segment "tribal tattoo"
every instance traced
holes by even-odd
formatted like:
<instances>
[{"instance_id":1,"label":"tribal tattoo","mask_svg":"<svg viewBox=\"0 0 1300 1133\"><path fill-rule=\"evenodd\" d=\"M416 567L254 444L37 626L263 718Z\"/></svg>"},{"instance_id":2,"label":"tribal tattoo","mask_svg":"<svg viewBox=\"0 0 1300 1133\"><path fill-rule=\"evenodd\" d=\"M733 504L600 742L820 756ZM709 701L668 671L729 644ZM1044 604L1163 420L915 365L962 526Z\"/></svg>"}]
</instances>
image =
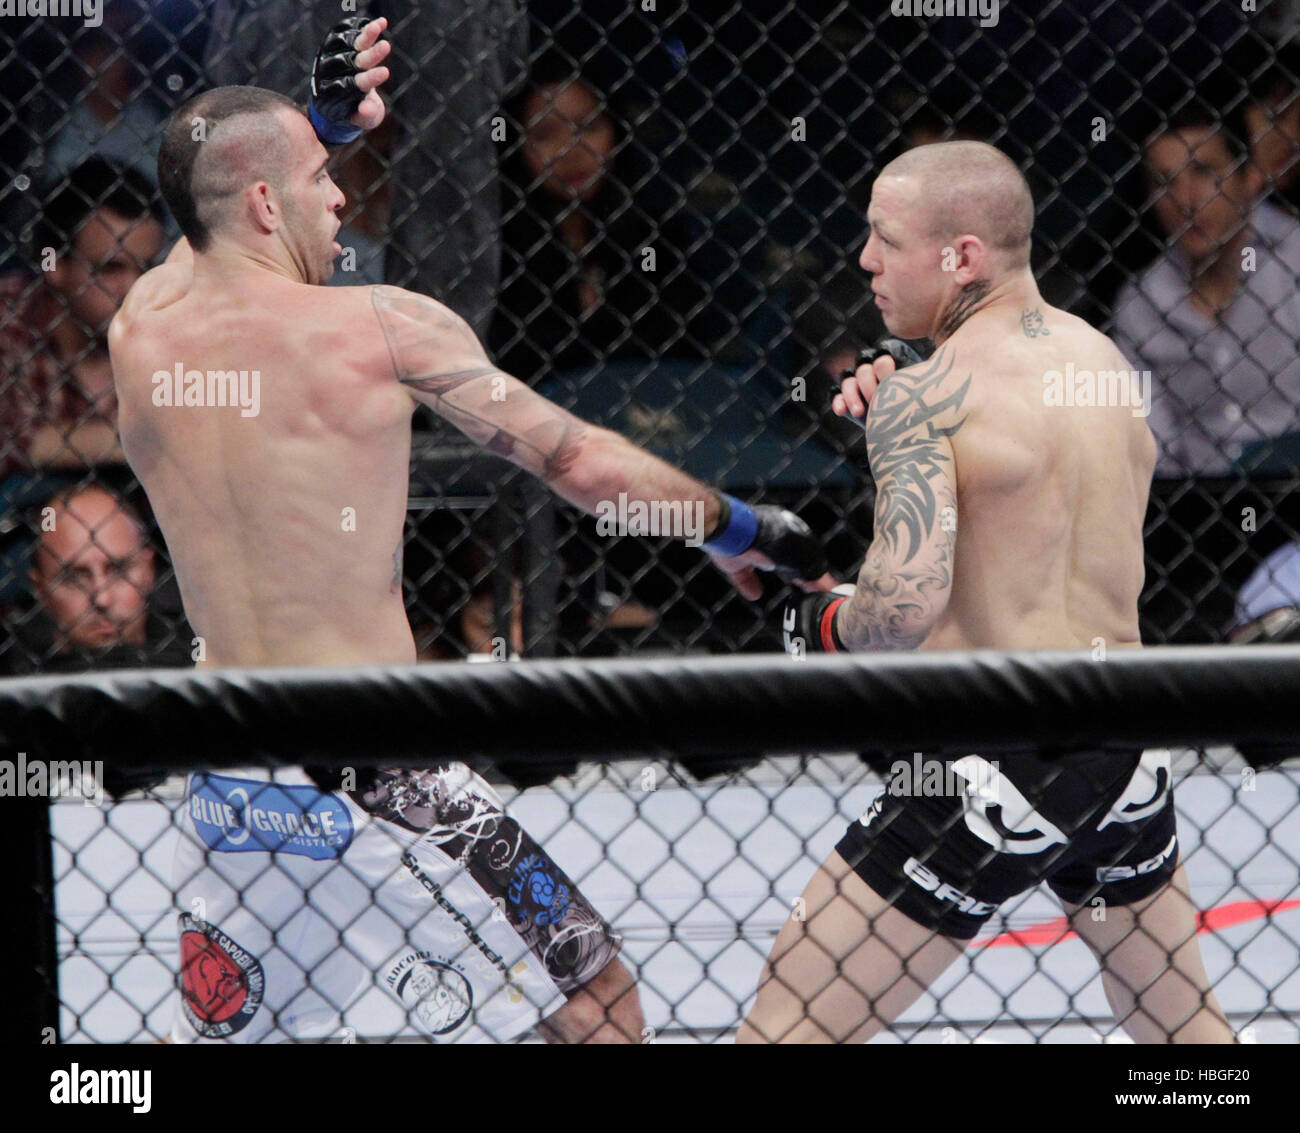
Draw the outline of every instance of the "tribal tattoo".
<instances>
[{"instance_id":1,"label":"tribal tattoo","mask_svg":"<svg viewBox=\"0 0 1300 1133\"><path fill-rule=\"evenodd\" d=\"M586 429L582 422L490 363L477 338L464 320L432 299L389 287L372 288L372 303L384 334L389 354L398 381L427 397L422 398L441 416L475 442L548 481L566 474L576 462ZM455 359L460 365L445 366L445 359Z\"/></svg>"},{"instance_id":2,"label":"tribal tattoo","mask_svg":"<svg viewBox=\"0 0 1300 1133\"><path fill-rule=\"evenodd\" d=\"M936 332L936 340L949 338L975 312L991 290L991 282L985 279L976 279L965 285L946 310Z\"/></svg>"},{"instance_id":3,"label":"tribal tattoo","mask_svg":"<svg viewBox=\"0 0 1300 1133\"><path fill-rule=\"evenodd\" d=\"M866 428L869 461L876 483L875 531L853 600L844 604L836 618L841 639L853 650L895 650L916 648L934 626L936 600L944 598L951 587L957 516L956 478L949 440L965 423L964 404L972 382L970 376L957 388L951 378L956 355L942 348L925 365L901 371L882 382L870 406Z\"/></svg>"}]
</instances>

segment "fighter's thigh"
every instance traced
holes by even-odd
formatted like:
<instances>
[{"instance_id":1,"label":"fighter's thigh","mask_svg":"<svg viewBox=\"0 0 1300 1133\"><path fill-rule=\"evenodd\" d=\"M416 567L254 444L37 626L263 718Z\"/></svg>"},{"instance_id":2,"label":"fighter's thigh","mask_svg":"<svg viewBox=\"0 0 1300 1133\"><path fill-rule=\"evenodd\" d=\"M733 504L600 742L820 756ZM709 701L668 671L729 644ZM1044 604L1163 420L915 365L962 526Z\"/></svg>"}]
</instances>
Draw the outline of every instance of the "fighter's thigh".
<instances>
[{"instance_id":1,"label":"fighter's thigh","mask_svg":"<svg viewBox=\"0 0 1300 1133\"><path fill-rule=\"evenodd\" d=\"M782 927L772 951L750 1023L766 1041L864 1041L896 1018L964 951L964 945L925 927L898 911L854 873L836 851L832 853L811 880L802 897L802 903Z\"/></svg>"},{"instance_id":2,"label":"fighter's thigh","mask_svg":"<svg viewBox=\"0 0 1300 1133\"><path fill-rule=\"evenodd\" d=\"M1099 916L1097 907L1061 902L1073 928L1102 962L1114 962L1126 954L1148 956L1154 961L1167 964L1176 952L1195 941L1197 930L1196 910L1191 897L1183 865L1179 863L1166 885L1150 896L1127 905L1107 905Z\"/></svg>"}]
</instances>

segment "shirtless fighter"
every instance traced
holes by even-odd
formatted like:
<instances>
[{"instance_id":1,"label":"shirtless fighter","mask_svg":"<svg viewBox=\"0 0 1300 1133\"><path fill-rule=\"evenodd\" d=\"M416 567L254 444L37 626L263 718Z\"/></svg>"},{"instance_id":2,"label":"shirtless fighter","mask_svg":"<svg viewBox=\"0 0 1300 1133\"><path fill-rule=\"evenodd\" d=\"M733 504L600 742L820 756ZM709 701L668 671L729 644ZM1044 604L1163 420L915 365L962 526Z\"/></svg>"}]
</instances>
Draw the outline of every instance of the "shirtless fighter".
<instances>
[{"instance_id":1,"label":"shirtless fighter","mask_svg":"<svg viewBox=\"0 0 1300 1133\"><path fill-rule=\"evenodd\" d=\"M868 213L869 239L860 258L889 332L905 339L932 338L938 348L928 360L899 369L888 355L856 370L835 400L835 412L865 419L867 451L877 488L874 537L850 596L810 595L785 620L791 636L813 651L1027 649L1140 648L1137 603L1144 575L1142 529L1156 449L1131 382L1115 379L1085 404L1064 404L1050 389L1072 362L1075 374L1132 370L1111 341L1076 317L1045 305L1029 269L1033 204L1027 184L1011 160L984 143L956 142L917 147L888 166L875 183ZM931 784L959 783L938 798L894 782L851 827L803 893L806 919L786 921L773 947L754 1006L737 1037L742 1042L861 1042L888 1026L956 959L1000 904L1045 879L1064 904L1073 928L1099 959L1109 1004L1130 1036L1144 1042L1232 1042L1232 1033L1210 990L1196 940L1196 922L1177 848L1168 752L1109 749L1054 758L1032 754L951 759Z\"/></svg>"},{"instance_id":2,"label":"shirtless fighter","mask_svg":"<svg viewBox=\"0 0 1300 1133\"><path fill-rule=\"evenodd\" d=\"M417 654L403 604L401 565L413 409L421 401L488 449L540 477L562 498L591 513L605 500L679 501L703 508L705 547L748 598L762 593L756 570L779 569L813 589L831 586L819 546L797 516L723 497L612 433L583 423L492 365L468 324L436 300L393 287L330 288L342 197L312 123L334 142L383 118L376 87L387 77L382 20L346 30L322 73L352 94L314 101L311 120L281 95L247 86L212 89L178 109L165 126L159 158L160 187L188 242L133 287L109 332L124 451L147 492L172 555L187 615L204 645L203 667L412 664ZM183 994L172 1033L176 1041L322 1039L355 1033L357 1013L373 1008L398 1028L404 1018L438 1041L510 1039L539 1024L552 1041L639 1042L643 1023L633 980L617 957L619 940L554 862L505 814L490 787L462 765L439 766L435 731L427 770L383 769L346 790L323 792L306 777L195 774L189 783L176 869Z\"/></svg>"}]
</instances>

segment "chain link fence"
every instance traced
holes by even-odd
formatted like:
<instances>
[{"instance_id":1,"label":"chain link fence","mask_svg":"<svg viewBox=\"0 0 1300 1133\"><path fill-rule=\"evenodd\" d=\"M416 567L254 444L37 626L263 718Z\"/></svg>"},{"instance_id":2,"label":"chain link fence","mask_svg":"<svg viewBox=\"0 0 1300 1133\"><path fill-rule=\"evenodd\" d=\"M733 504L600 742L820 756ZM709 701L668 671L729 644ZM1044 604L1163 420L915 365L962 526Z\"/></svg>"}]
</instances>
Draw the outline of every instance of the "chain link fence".
<instances>
[{"instance_id":1,"label":"chain link fence","mask_svg":"<svg viewBox=\"0 0 1300 1133\"><path fill-rule=\"evenodd\" d=\"M389 121L340 158L334 176L347 195L336 284L394 283L443 299L473 325L499 366L583 417L621 432L708 483L799 512L822 538L835 574L850 578L869 545L874 494L860 430L828 412L840 371L883 331L859 260L872 179L911 146L958 137L993 142L1024 168L1037 203L1033 266L1045 298L1109 331L1150 383L1151 421L1160 452L1147 520L1142 636L1149 645L1291 640L1300 625L1300 442L1300 76L1296 4L1156 3L971 3L946 16L923 4L565 0L377 0L361 10L390 19ZM150 507L122 454L104 335L127 289L178 235L155 189L158 128L170 110L207 85L254 82L305 102L310 59L345 5L291 0L112 0L36 6L0 15L0 218L4 239L0 396L0 673L191 665L196 647ZM814 860L815 831L857 817L884 769L853 757L660 769L655 806L627 802L641 787L621 766L559 768L503 786L513 812L625 937L651 1026L706 1037L729 1032L758 977L751 935L773 932ZM653 536L617 539L422 412L417 416L402 581L421 660L780 650L781 592L746 603L696 550ZM175 781L101 812L54 807L64 1037L97 1040L159 1036L169 1028L177 885L167 861L184 810ZM1189 752L1179 766L1191 785L1180 821L1201 907L1282 899L1295 888L1294 771L1270 772L1281 811L1233 810L1243 764ZM955 1009L941 995L903 1036L943 1023L964 1037L1005 1011L1038 1040L1099 990L1070 983L1045 956L995 947L968 962L979 991ZM1234 1024L1294 1008L1294 961L1250 960L1234 944L1208 962ZM979 980L985 958L1011 955L1025 981ZM381 1010L362 1035L422 1033ZM743 811L748 798L763 821L739 833L713 812ZM782 822L797 794L817 821ZM1048 920L1030 901L1005 926ZM1239 821L1265 833L1244 842L1225 831ZM757 832L781 825L784 856Z\"/></svg>"}]
</instances>

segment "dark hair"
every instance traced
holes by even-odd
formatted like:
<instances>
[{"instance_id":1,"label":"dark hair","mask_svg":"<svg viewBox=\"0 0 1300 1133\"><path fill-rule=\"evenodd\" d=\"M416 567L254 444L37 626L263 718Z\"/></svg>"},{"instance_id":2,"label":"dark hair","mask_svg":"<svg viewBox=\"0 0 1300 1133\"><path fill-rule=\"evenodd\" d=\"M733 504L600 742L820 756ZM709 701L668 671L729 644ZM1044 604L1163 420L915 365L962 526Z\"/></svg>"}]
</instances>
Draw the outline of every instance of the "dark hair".
<instances>
[{"instance_id":1,"label":"dark hair","mask_svg":"<svg viewBox=\"0 0 1300 1133\"><path fill-rule=\"evenodd\" d=\"M149 545L149 528L139 510L120 493L110 486L95 481L64 486L54 491L30 509L32 531L41 532L41 517L48 507L76 515L75 500L84 495L97 492L110 498L118 511L127 517L136 527L140 534L143 547Z\"/></svg>"},{"instance_id":2,"label":"dark hair","mask_svg":"<svg viewBox=\"0 0 1300 1133\"><path fill-rule=\"evenodd\" d=\"M209 145L223 122L242 115L261 116L283 108L300 112L294 101L276 92L252 86L225 86L201 93L180 106L165 123L157 163L158 181L164 199L182 232L196 251L205 251L211 243L211 227L199 216L203 207L230 193L229 170L202 169L196 182L195 170L204 145ZM197 119L202 119L203 130L199 138L195 137Z\"/></svg>"},{"instance_id":3,"label":"dark hair","mask_svg":"<svg viewBox=\"0 0 1300 1133\"><path fill-rule=\"evenodd\" d=\"M1247 87L1247 102L1251 104L1268 104L1300 89L1300 42L1293 41L1279 46L1248 38L1231 50L1227 58L1244 79Z\"/></svg>"},{"instance_id":4,"label":"dark hair","mask_svg":"<svg viewBox=\"0 0 1300 1133\"><path fill-rule=\"evenodd\" d=\"M1221 112L1198 102L1190 102L1166 116L1145 140L1144 148L1157 137L1180 131L1203 129L1219 133L1234 160L1247 157L1248 148L1244 140L1244 134L1238 125L1239 112Z\"/></svg>"},{"instance_id":5,"label":"dark hair","mask_svg":"<svg viewBox=\"0 0 1300 1133\"><path fill-rule=\"evenodd\" d=\"M155 189L140 171L100 156L92 156L72 169L55 190L34 225L31 240L34 256L39 259L43 249L49 247L61 255L71 248L84 225L101 208L111 210L129 221L147 218L160 220Z\"/></svg>"}]
</instances>

